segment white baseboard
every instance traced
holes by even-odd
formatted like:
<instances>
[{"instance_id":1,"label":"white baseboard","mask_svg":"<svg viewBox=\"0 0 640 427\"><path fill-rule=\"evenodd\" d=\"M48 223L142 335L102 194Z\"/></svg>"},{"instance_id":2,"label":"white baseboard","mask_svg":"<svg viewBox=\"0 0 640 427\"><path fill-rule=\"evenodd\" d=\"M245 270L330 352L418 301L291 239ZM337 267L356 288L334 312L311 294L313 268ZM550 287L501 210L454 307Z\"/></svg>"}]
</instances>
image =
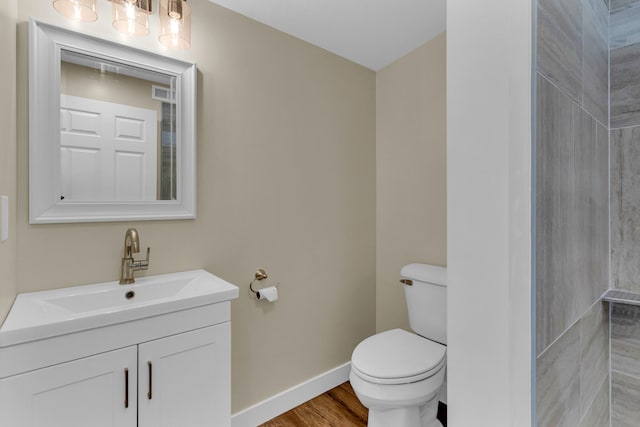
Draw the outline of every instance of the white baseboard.
<instances>
[{"instance_id":1,"label":"white baseboard","mask_svg":"<svg viewBox=\"0 0 640 427\"><path fill-rule=\"evenodd\" d=\"M231 424L232 427L255 427L278 416L323 393L347 381L348 381L352 363L348 362L322 374L271 397L250 407L232 415Z\"/></svg>"}]
</instances>

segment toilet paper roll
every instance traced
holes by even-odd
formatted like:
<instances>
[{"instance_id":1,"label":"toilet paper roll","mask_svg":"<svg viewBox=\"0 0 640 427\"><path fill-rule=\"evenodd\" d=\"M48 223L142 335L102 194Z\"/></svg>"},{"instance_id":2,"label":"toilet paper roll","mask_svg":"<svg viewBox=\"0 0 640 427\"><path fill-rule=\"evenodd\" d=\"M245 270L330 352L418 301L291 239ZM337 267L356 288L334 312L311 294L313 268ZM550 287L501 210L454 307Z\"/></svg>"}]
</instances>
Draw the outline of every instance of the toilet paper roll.
<instances>
[{"instance_id":1,"label":"toilet paper roll","mask_svg":"<svg viewBox=\"0 0 640 427\"><path fill-rule=\"evenodd\" d=\"M278 300L278 292L276 287L274 286L270 286L272 287L267 287L259 290L256 295L258 300L266 300L269 302L273 302L277 300Z\"/></svg>"}]
</instances>

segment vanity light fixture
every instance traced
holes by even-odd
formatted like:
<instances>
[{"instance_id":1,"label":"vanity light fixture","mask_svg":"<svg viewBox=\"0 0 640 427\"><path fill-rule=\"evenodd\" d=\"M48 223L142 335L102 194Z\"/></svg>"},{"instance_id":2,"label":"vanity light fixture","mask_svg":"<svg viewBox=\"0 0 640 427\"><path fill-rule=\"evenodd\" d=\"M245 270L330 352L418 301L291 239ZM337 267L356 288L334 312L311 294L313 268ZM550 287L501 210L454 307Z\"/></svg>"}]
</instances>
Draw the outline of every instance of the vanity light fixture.
<instances>
[{"instance_id":1,"label":"vanity light fixture","mask_svg":"<svg viewBox=\"0 0 640 427\"><path fill-rule=\"evenodd\" d=\"M186 0L160 0L160 35L157 37L160 43L168 47L178 49L188 49L191 45L191 10Z\"/></svg>"},{"instance_id":2,"label":"vanity light fixture","mask_svg":"<svg viewBox=\"0 0 640 427\"><path fill-rule=\"evenodd\" d=\"M127 35L136 36L145 36L150 33L149 22L149 17L152 11L151 0L112 0L112 12L113 26L117 31Z\"/></svg>"},{"instance_id":3,"label":"vanity light fixture","mask_svg":"<svg viewBox=\"0 0 640 427\"><path fill-rule=\"evenodd\" d=\"M191 45L191 9L186 0L160 0L159 34L158 41L165 46L177 49L188 49ZM150 18L152 11L152 4L154 0L110 0L112 4L112 20L113 26L118 32L132 36L144 36L150 34ZM60 13L69 18L89 22L97 20L96 0L53 0L53 6Z\"/></svg>"},{"instance_id":4,"label":"vanity light fixture","mask_svg":"<svg viewBox=\"0 0 640 427\"><path fill-rule=\"evenodd\" d=\"M64 16L68 18L84 22L92 22L97 19L96 4L96 0L53 0L53 5L54 9Z\"/></svg>"}]
</instances>

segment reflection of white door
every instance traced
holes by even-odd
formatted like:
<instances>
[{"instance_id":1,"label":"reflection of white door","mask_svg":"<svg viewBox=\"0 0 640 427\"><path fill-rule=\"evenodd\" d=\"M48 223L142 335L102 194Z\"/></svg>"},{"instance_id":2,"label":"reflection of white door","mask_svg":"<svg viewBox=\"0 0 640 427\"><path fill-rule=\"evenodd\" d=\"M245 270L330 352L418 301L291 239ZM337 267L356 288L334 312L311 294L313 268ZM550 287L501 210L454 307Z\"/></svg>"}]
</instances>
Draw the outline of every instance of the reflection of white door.
<instances>
[{"instance_id":1,"label":"reflection of white door","mask_svg":"<svg viewBox=\"0 0 640 427\"><path fill-rule=\"evenodd\" d=\"M58 186L61 199L72 201L103 201L156 200L157 136L157 111L66 95L61 95L60 182Z\"/></svg>"}]
</instances>

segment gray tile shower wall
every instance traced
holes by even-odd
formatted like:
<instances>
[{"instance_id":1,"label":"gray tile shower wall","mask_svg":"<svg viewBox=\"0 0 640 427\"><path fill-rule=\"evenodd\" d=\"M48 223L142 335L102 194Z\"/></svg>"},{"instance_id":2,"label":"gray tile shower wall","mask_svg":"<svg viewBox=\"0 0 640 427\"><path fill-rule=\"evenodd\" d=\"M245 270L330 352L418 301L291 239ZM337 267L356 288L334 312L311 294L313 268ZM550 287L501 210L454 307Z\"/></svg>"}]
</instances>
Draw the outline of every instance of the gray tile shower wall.
<instances>
[{"instance_id":1,"label":"gray tile shower wall","mask_svg":"<svg viewBox=\"0 0 640 427\"><path fill-rule=\"evenodd\" d=\"M572 196L574 172L573 149L573 102L544 78L539 76L537 92L538 105L537 142L537 210L536 214L537 232L536 238L537 274L537 348L540 353L566 330L577 319L576 290L575 282L571 276L572 270L567 267L574 264L574 248L571 231L575 228L574 222Z\"/></svg>"},{"instance_id":2,"label":"gray tile shower wall","mask_svg":"<svg viewBox=\"0 0 640 427\"><path fill-rule=\"evenodd\" d=\"M580 346L581 350L580 369L581 399L580 407L582 416L586 414L599 393L602 385L607 380L609 373L609 305L596 302L585 314L579 322L580 332Z\"/></svg>"},{"instance_id":3,"label":"gray tile shower wall","mask_svg":"<svg viewBox=\"0 0 640 427\"><path fill-rule=\"evenodd\" d=\"M608 126L609 113L608 108L609 98L609 53L608 32L609 12L603 0L585 0L583 4L583 49L582 76L583 108L599 121L603 126Z\"/></svg>"},{"instance_id":4,"label":"gray tile shower wall","mask_svg":"<svg viewBox=\"0 0 640 427\"><path fill-rule=\"evenodd\" d=\"M636 43L631 45L611 50L610 54L611 68L611 112L610 125L612 129L635 126L640 125L640 43Z\"/></svg>"},{"instance_id":5,"label":"gray tile shower wall","mask_svg":"<svg viewBox=\"0 0 640 427\"><path fill-rule=\"evenodd\" d=\"M569 427L582 426L608 426L609 414L609 355L608 351L609 339L608 333L609 327L608 308L597 301L587 312L582 319L574 324L551 346L546 349L537 359L537 410L539 427L564 426Z\"/></svg>"},{"instance_id":6,"label":"gray tile shower wall","mask_svg":"<svg viewBox=\"0 0 640 427\"><path fill-rule=\"evenodd\" d=\"M640 405L637 404L640 400L640 380L633 377L629 376L613 371L611 383L611 427L637 427L640 416Z\"/></svg>"},{"instance_id":7,"label":"gray tile shower wall","mask_svg":"<svg viewBox=\"0 0 640 427\"><path fill-rule=\"evenodd\" d=\"M599 422L609 418L608 376L609 370L608 309L598 301L608 284L608 133L605 128L561 91L539 74L538 78L537 209L537 284L538 356L538 417L540 426L561 426L604 425Z\"/></svg>"},{"instance_id":8,"label":"gray tile shower wall","mask_svg":"<svg viewBox=\"0 0 640 427\"><path fill-rule=\"evenodd\" d=\"M625 6L611 11L610 20L609 47L613 49L630 45L640 41L640 0Z\"/></svg>"},{"instance_id":9,"label":"gray tile shower wall","mask_svg":"<svg viewBox=\"0 0 640 427\"><path fill-rule=\"evenodd\" d=\"M539 427L554 426L577 426L580 419L580 335L579 325L575 324L564 333L555 344L546 350L537 360L537 371L538 375L537 388L537 410Z\"/></svg>"},{"instance_id":10,"label":"gray tile shower wall","mask_svg":"<svg viewBox=\"0 0 640 427\"><path fill-rule=\"evenodd\" d=\"M537 57L538 71L587 111L603 125L608 126L608 105L609 65L608 31L609 13L606 3L602 0L538 0L537 29Z\"/></svg>"},{"instance_id":11,"label":"gray tile shower wall","mask_svg":"<svg viewBox=\"0 0 640 427\"><path fill-rule=\"evenodd\" d=\"M537 25L538 29L537 40L537 50L538 70L575 100L581 103L582 91L582 5L581 0L568 0L564 1L550 0L538 0Z\"/></svg>"},{"instance_id":12,"label":"gray tile shower wall","mask_svg":"<svg viewBox=\"0 0 640 427\"><path fill-rule=\"evenodd\" d=\"M639 379L640 381L640 307L623 304L613 304L611 315L611 369L616 372Z\"/></svg>"},{"instance_id":13,"label":"gray tile shower wall","mask_svg":"<svg viewBox=\"0 0 640 427\"><path fill-rule=\"evenodd\" d=\"M640 418L640 367L640 307L622 304L613 304L611 314L611 359L612 381L612 426L619 427L636 427Z\"/></svg>"},{"instance_id":14,"label":"gray tile shower wall","mask_svg":"<svg viewBox=\"0 0 640 427\"><path fill-rule=\"evenodd\" d=\"M609 135L606 128L574 104L574 164L573 215L576 228L573 233L575 262L573 279L577 288L576 299L578 314L582 314L608 289L609 225L609 188L608 184L609 166Z\"/></svg>"},{"instance_id":15,"label":"gray tile shower wall","mask_svg":"<svg viewBox=\"0 0 640 427\"><path fill-rule=\"evenodd\" d=\"M610 91L611 115L610 120L611 162L611 200L610 204L611 220L611 282L613 287L635 292L640 292L640 192L640 0L611 0L610 62L611 74ZM640 418L640 307L622 304L613 304L611 312L611 427L638 427Z\"/></svg>"},{"instance_id":16,"label":"gray tile shower wall","mask_svg":"<svg viewBox=\"0 0 640 427\"><path fill-rule=\"evenodd\" d=\"M580 427L608 427L610 424L610 384L609 378L608 376L602 384L598 393L593 403L584 417Z\"/></svg>"},{"instance_id":17,"label":"gray tile shower wall","mask_svg":"<svg viewBox=\"0 0 640 427\"><path fill-rule=\"evenodd\" d=\"M611 129L636 126L640 126L640 0L620 0L612 2L610 21L610 35L609 39L611 71Z\"/></svg>"},{"instance_id":18,"label":"gray tile shower wall","mask_svg":"<svg viewBox=\"0 0 640 427\"><path fill-rule=\"evenodd\" d=\"M613 287L630 291L640 292L640 239L637 232L640 221L640 127L611 130L611 251L611 271Z\"/></svg>"},{"instance_id":19,"label":"gray tile shower wall","mask_svg":"<svg viewBox=\"0 0 640 427\"><path fill-rule=\"evenodd\" d=\"M610 9L612 13L620 9L629 7L638 2L638 0L610 0Z\"/></svg>"},{"instance_id":20,"label":"gray tile shower wall","mask_svg":"<svg viewBox=\"0 0 640 427\"><path fill-rule=\"evenodd\" d=\"M608 288L608 232L609 228L608 211L608 134L603 126L551 83L539 74L538 78L537 169L536 253L537 259L537 346L539 354L555 340L572 324L583 316L585 312Z\"/></svg>"},{"instance_id":21,"label":"gray tile shower wall","mask_svg":"<svg viewBox=\"0 0 640 427\"><path fill-rule=\"evenodd\" d=\"M536 231L537 391L538 426L607 426L610 412L608 310L598 301L609 283L609 3L605 0L537 0L537 116Z\"/></svg>"}]
</instances>

